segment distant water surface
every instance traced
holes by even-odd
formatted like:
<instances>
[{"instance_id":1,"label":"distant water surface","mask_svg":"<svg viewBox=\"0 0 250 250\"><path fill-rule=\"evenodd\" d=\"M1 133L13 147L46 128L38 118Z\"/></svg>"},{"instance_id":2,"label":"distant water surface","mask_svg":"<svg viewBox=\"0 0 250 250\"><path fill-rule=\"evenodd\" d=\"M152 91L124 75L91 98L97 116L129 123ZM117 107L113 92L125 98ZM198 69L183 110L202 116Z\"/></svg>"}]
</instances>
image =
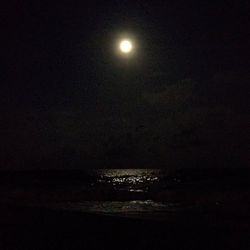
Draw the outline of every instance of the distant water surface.
<instances>
[{"instance_id":1,"label":"distant water surface","mask_svg":"<svg viewBox=\"0 0 250 250\"><path fill-rule=\"evenodd\" d=\"M237 209L250 209L248 205L250 189L249 180L250 174L248 170L244 170L236 169L232 170L218 169L183 170L171 172L159 169L97 169L86 171L64 171L56 172L28 173L16 174L14 179L11 177L8 181L5 177L1 179L9 185L3 185L2 194L3 200L34 206L41 206L53 208L111 215L129 215L156 214L189 209L217 209L222 206Z\"/></svg>"},{"instance_id":2,"label":"distant water surface","mask_svg":"<svg viewBox=\"0 0 250 250\"><path fill-rule=\"evenodd\" d=\"M166 177L168 172L158 169L96 169L88 172L93 177L90 190L97 194L99 193L104 194L101 201L95 199L86 201L76 202L71 202L61 205L66 209L77 210L85 212L89 212L110 214L131 214L148 213L169 211L175 210L180 208L180 204L178 203L158 201L153 200L150 194L154 191L159 190L161 183L162 178Z\"/></svg>"},{"instance_id":3,"label":"distant water surface","mask_svg":"<svg viewBox=\"0 0 250 250\"><path fill-rule=\"evenodd\" d=\"M102 169L94 171L97 177L97 183L101 183L105 186L106 185L113 187L115 190L119 191L126 190L124 191L135 192L147 192L152 185L159 183L159 180L163 172L161 170L157 169L156 170L150 169Z\"/></svg>"}]
</instances>

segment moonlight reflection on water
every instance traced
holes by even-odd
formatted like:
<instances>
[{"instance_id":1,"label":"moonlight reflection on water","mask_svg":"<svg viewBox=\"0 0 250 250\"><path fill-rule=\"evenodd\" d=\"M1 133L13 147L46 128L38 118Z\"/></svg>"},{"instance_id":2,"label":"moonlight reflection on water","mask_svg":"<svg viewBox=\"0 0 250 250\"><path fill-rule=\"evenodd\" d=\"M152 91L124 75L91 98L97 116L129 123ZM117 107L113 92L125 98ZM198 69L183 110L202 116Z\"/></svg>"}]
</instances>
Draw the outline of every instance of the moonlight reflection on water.
<instances>
[{"instance_id":1,"label":"moonlight reflection on water","mask_svg":"<svg viewBox=\"0 0 250 250\"><path fill-rule=\"evenodd\" d=\"M5 195L5 199L20 204L30 206L46 207L92 213L119 214L124 216L132 214L138 216L146 213L148 217L153 217L160 213L162 217L166 215L168 211L178 211L183 210L202 211L205 209L212 209L216 210L230 203L237 204L243 204L242 209L249 210L244 204L250 204L239 197L239 186L248 196L248 191L244 189L249 185L249 173L243 170L227 171L222 169L217 171L211 169L200 171L194 170L170 172L170 171L150 169L102 169L100 170L91 170L88 172L76 172L58 173L44 173L43 177L32 174L25 176L25 186L21 180L13 186L10 186L8 191ZM47 189L40 188L44 186L47 182ZM72 173L71 177L67 174ZM26 186L28 182L30 186ZM238 198L239 202L235 202ZM230 189L227 188L231 185Z\"/></svg>"},{"instance_id":2,"label":"moonlight reflection on water","mask_svg":"<svg viewBox=\"0 0 250 250\"><path fill-rule=\"evenodd\" d=\"M141 169L114 169L112 170L98 170L97 173L97 182L105 184L105 183L108 184L112 185L115 189L120 190L125 190L133 192L147 192L150 186L157 183L159 180L160 170L153 170L147 169L149 170Z\"/></svg>"}]
</instances>

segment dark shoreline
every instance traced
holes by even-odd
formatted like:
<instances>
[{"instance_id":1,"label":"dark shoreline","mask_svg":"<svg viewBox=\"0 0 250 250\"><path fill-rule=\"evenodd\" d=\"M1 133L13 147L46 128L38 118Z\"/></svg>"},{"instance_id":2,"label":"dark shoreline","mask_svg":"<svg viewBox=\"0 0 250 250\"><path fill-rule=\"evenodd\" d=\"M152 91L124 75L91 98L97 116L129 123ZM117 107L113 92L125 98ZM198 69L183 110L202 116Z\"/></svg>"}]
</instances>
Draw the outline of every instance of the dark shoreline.
<instances>
[{"instance_id":1,"label":"dark shoreline","mask_svg":"<svg viewBox=\"0 0 250 250\"><path fill-rule=\"evenodd\" d=\"M249 215L224 214L213 211L209 213L186 212L182 213L177 212L167 214L171 218L164 220L159 220L128 218L116 216L106 216L102 215L52 209L19 206L1 205L0 234L0 246L2 250L26 249L179 249L249 249L250 245L250 219Z\"/></svg>"},{"instance_id":2,"label":"dark shoreline","mask_svg":"<svg viewBox=\"0 0 250 250\"><path fill-rule=\"evenodd\" d=\"M97 189L86 189L83 183L90 183L96 180L82 171L58 171L30 172L0 173L0 214L0 250L13 250L82 249L171 249L175 250L196 249L222 249L229 250L250 249L250 202L249 169L216 169L194 171L188 170L175 171L175 174L163 176L156 186L152 185L148 192L144 194L121 190L103 190L103 185ZM82 210L69 209L62 204L86 201L131 201L135 199L142 200L152 199L153 201L180 202L182 208L163 212L140 212L132 214L122 210L120 214L110 211L110 214L89 212ZM186 205L191 204L190 208Z\"/></svg>"}]
</instances>

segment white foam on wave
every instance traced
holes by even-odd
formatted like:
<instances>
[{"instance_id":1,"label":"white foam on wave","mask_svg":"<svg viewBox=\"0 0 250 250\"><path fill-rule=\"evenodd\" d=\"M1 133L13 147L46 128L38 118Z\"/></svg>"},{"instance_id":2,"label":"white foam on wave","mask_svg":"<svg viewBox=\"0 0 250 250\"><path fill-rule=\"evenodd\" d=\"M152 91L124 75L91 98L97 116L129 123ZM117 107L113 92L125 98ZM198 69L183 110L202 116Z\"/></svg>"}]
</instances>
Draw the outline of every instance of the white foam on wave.
<instances>
[{"instance_id":1,"label":"white foam on wave","mask_svg":"<svg viewBox=\"0 0 250 250\"><path fill-rule=\"evenodd\" d=\"M135 200L133 201L87 201L75 203L60 204L60 207L67 210L74 210L78 211L95 213L112 214L121 213L125 214L134 213L143 213L147 212L151 213L160 212L164 212L176 210L180 208L180 204L176 203L170 203L156 202L152 200Z\"/></svg>"}]
</instances>

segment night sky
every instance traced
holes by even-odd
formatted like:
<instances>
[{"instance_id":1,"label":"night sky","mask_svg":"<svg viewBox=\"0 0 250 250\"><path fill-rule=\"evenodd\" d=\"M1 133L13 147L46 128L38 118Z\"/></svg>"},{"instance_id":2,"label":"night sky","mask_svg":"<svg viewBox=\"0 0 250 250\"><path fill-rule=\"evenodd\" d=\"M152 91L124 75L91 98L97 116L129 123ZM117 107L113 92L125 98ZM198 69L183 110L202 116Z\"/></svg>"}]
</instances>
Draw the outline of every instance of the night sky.
<instances>
[{"instance_id":1,"label":"night sky","mask_svg":"<svg viewBox=\"0 0 250 250\"><path fill-rule=\"evenodd\" d=\"M249 126L250 34L249 1L116 1L41 1L5 1L1 7L1 82L0 91L1 129L0 164L1 169L55 169L74 168L161 168L248 167L249 159L248 145L249 139ZM125 58L118 54L115 47L118 38L126 35L136 41L135 53L131 57Z\"/></svg>"}]
</instances>

